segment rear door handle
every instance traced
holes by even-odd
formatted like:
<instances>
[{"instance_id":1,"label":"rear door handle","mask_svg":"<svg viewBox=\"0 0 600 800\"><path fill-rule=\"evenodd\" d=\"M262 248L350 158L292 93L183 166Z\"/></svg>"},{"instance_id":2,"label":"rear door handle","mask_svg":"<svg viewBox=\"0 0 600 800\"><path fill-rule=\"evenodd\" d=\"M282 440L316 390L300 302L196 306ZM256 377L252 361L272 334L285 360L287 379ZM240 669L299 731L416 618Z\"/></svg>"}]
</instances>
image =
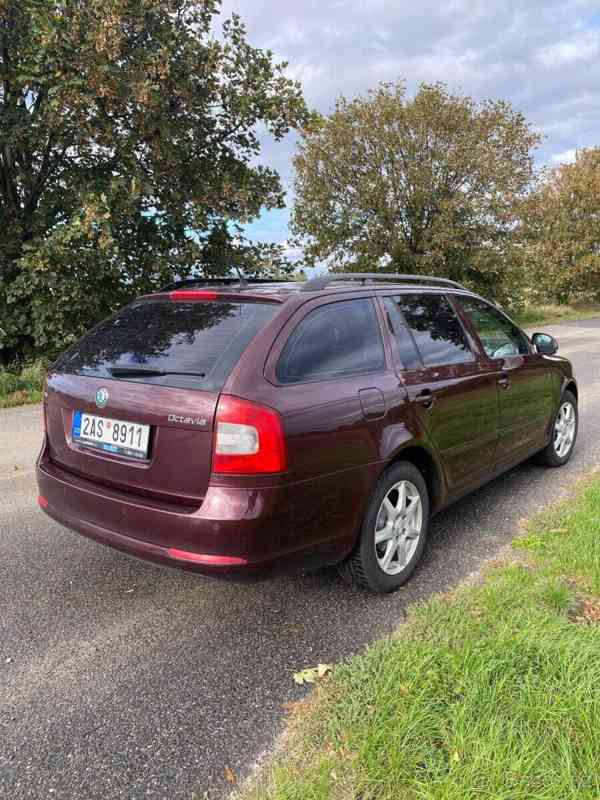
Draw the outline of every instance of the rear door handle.
<instances>
[{"instance_id":1,"label":"rear door handle","mask_svg":"<svg viewBox=\"0 0 600 800\"><path fill-rule=\"evenodd\" d=\"M430 390L426 389L419 394L415 398L416 403L417 402L425 408L428 409L432 407L435 399L433 395Z\"/></svg>"},{"instance_id":2,"label":"rear door handle","mask_svg":"<svg viewBox=\"0 0 600 800\"><path fill-rule=\"evenodd\" d=\"M498 384L505 389L509 389L511 384L510 377L506 374L502 374L498 379Z\"/></svg>"}]
</instances>

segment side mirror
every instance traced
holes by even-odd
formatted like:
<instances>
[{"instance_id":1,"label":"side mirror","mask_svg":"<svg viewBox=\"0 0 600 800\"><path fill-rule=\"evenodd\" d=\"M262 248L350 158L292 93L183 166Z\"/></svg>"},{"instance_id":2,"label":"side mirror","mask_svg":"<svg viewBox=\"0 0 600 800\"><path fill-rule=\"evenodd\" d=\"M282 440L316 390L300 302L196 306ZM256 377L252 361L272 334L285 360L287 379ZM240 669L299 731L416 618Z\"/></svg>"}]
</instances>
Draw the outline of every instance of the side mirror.
<instances>
[{"instance_id":1,"label":"side mirror","mask_svg":"<svg viewBox=\"0 0 600 800\"><path fill-rule=\"evenodd\" d=\"M555 338L548 334L538 332L533 334L532 338L532 342L538 353L548 355L554 355L558 350L558 343Z\"/></svg>"}]
</instances>

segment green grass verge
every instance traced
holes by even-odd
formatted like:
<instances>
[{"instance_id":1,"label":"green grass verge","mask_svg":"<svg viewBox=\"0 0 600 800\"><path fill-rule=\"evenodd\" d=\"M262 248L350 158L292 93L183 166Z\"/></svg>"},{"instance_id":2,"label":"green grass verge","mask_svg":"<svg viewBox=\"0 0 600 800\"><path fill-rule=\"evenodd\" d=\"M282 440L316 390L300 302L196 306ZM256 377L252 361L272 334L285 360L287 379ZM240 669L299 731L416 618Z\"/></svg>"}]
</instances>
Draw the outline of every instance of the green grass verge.
<instances>
[{"instance_id":1,"label":"green grass verge","mask_svg":"<svg viewBox=\"0 0 600 800\"><path fill-rule=\"evenodd\" d=\"M569 800L599 800L600 791L600 483L597 479L577 500L537 518L514 544L514 557L491 568L481 585L465 587L414 607L408 621L393 638L378 643L361 656L335 668L333 675L320 683L313 696L293 714L283 750L246 797L279 800L426 800Z\"/></svg>"},{"instance_id":2,"label":"green grass verge","mask_svg":"<svg viewBox=\"0 0 600 800\"><path fill-rule=\"evenodd\" d=\"M564 305L541 305L527 306L520 311L514 314L515 321L522 327L530 327L536 325L547 325L567 321L600 317L600 304L594 305L582 305L578 306Z\"/></svg>"},{"instance_id":3,"label":"green grass verge","mask_svg":"<svg viewBox=\"0 0 600 800\"><path fill-rule=\"evenodd\" d=\"M43 362L38 361L30 365L17 370L13 369L0 370L0 408L7 408L29 403L41 402L45 370Z\"/></svg>"}]
</instances>

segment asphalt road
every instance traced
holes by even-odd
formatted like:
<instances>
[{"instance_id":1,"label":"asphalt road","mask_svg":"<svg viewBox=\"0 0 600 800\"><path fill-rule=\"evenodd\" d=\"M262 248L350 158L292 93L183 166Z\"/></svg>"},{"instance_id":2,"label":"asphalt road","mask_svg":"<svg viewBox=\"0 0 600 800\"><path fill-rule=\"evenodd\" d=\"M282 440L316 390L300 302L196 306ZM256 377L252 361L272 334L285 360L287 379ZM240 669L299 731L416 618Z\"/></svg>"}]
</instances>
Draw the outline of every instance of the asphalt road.
<instances>
[{"instance_id":1,"label":"asphalt road","mask_svg":"<svg viewBox=\"0 0 600 800\"><path fill-rule=\"evenodd\" d=\"M39 406L0 412L0 798L65 798L80 800L130 798L218 798L228 793L225 766L242 777L261 751L270 746L286 715L282 705L303 693L292 681L292 672L321 661L336 663L401 623L407 604L453 585L501 548L513 535L519 520L560 497L577 478L600 464L600 319L546 328L559 337L561 353L572 358L580 384L581 424L577 452L567 468L548 470L527 464L517 468L435 518L424 563L407 586L392 596L375 597L349 587L331 570L250 586L214 583L140 563L60 528L37 510L33 465L42 431Z\"/></svg>"}]
</instances>

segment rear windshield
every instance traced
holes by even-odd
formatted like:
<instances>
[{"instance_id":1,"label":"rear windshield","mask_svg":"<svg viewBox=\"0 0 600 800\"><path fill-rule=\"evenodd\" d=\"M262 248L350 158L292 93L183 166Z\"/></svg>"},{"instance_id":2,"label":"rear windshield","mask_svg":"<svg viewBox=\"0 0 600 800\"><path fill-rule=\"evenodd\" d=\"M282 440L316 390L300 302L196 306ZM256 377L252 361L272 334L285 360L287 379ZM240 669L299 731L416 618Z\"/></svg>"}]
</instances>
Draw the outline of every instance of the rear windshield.
<instances>
[{"instance_id":1,"label":"rear windshield","mask_svg":"<svg viewBox=\"0 0 600 800\"><path fill-rule=\"evenodd\" d=\"M134 302L98 325L62 355L54 366L55 371L88 376L106 377L160 385L216 391L220 390L243 351L255 335L274 315L278 309L276 304L237 301L177 302L159 298Z\"/></svg>"}]
</instances>

